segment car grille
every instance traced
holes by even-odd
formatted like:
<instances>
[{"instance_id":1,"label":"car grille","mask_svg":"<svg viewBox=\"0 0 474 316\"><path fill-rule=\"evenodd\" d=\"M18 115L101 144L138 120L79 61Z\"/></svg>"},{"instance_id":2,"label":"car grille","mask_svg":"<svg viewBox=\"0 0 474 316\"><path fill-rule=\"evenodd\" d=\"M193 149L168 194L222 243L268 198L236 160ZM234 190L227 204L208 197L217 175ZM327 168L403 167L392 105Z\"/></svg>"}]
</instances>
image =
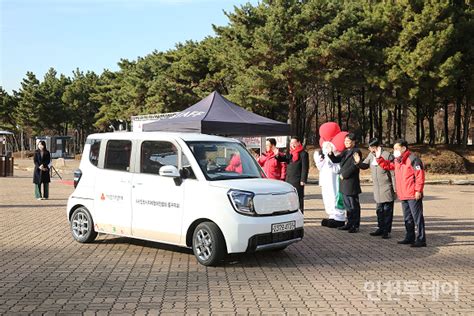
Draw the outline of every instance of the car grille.
<instances>
[{"instance_id":1,"label":"car grille","mask_svg":"<svg viewBox=\"0 0 474 316\"><path fill-rule=\"evenodd\" d=\"M303 238L304 234L304 228L299 228L294 230L284 232L274 233L270 233L255 235L250 238L248 243L247 252L251 252L256 250L257 246L266 245L280 242L299 238Z\"/></svg>"}]
</instances>

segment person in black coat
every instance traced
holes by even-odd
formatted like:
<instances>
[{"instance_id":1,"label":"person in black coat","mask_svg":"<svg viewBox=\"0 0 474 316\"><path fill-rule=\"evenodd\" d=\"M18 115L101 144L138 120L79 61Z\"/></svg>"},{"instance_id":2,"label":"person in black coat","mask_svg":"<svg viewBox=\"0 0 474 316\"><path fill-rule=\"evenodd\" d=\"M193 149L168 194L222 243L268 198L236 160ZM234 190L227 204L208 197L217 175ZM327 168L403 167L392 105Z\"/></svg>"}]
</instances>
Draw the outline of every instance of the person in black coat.
<instances>
[{"instance_id":1,"label":"person in black coat","mask_svg":"<svg viewBox=\"0 0 474 316\"><path fill-rule=\"evenodd\" d=\"M301 212L304 213L304 188L308 178L309 166L309 161L308 154L305 150L298 137L295 136L291 138L290 145L290 152L285 155L275 156L277 161L287 163L286 181L295 187L298 193L300 208Z\"/></svg>"},{"instance_id":2,"label":"person in black coat","mask_svg":"<svg viewBox=\"0 0 474 316\"><path fill-rule=\"evenodd\" d=\"M50 152L46 149L46 145L45 141L40 141L38 144L38 148L34 155L34 163L35 165L33 178L33 182L35 185L35 196L38 200L47 199L49 198L50 171L49 166L51 161L51 157ZM41 186L43 183L43 193L41 193Z\"/></svg>"},{"instance_id":3,"label":"person in black coat","mask_svg":"<svg viewBox=\"0 0 474 316\"><path fill-rule=\"evenodd\" d=\"M361 191L359 173L359 167L355 164L353 156L356 152L361 158L362 156L360 150L355 146L356 142L355 134L351 133L346 136L344 143L346 148L339 156L335 156L332 152L327 155L333 163L340 163L340 180L341 178L340 190L344 198L344 207L346 208L347 216L347 224L337 229L348 230L350 234L358 232L360 224L360 208L359 195Z\"/></svg>"}]
</instances>

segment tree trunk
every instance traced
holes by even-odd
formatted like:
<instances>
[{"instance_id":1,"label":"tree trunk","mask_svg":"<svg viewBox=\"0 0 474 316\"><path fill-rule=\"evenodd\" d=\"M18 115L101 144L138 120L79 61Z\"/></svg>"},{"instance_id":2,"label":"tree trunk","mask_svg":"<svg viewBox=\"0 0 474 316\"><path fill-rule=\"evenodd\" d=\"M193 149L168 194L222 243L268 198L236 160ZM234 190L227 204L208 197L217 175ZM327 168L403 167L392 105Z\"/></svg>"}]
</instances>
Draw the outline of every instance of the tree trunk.
<instances>
[{"instance_id":1,"label":"tree trunk","mask_svg":"<svg viewBox=\"0 0 474 316\"><path fill-rule=\"evenodd\" d=\"M434 121L434 117L436 110L436 104L434 90L433 88L431 91L431 96L430 105L428 113L429 131L430 135L429 140L429 144L431 147L435 145L436 139L436 134Z\"/></svg>"},{"instance_id":2,"label":"tree trunk","mask_svg":"<svg viewBox=\"0 0 474 316\"><path fill-rule=\"evenodd\" d=\"M416 100L416 144L420 144L421 142L421 123L420 109L420 105L418 100Z\"/></svg>"},{"instance_id":3,"label":"tree trunk","mask_svg":"<svg viewBox=\"0 0 474 316\"><path fill-rule=\"evenodd\" d=\"M290 124L291 128L291 134L296 136L297 132L297 113L296 115L297 103L295 93L295 89L293 81L292 82L291 77L288 81L287 86L288 95L289 109L289 118L288 123Z\"/></svg>"},{"instance_id":4,"label":"tree trunk","mask_svg":"<svg viewBox=\"0 0 474 316\"><path fill-rule=\"evenodd\" d=\"M431 147L434 146L436 137L434 119L434 110L432 109L431 108L428 120L429 122L429 131L430 135L429 140L429 144Z\"/></svg>"},{"instance_id":5,"label":"tree trunk","mask_svg":"<svg viewBox=\"0 0 474 316\"><path fill-rule=\"evenodd\" d=\"M370 139L372 139L374 134L373 127L373 106L372 102L369 106L369 129Z\"/></svg>"},{"instance_id":6,"label":"tree trunk","mask_svg":"<svg viewBox=\"0 0 474 316\"><path fill-rule=\"evenodd\" d=\"M331 112L331 121L334 121L335 119L335 111L336 97L335 90L333 87L332 91L332 95Z\"/></svg>"},{"instance_id":7,"label":"tree trunk","mask_svg":"<svg viewBox=\"0 0 474 316\"><path fill-rule=\"evenodd\" d=\"M448 103L447 99L444 103L444 142L445 144L449 144L449 119L448 107Z\"/></svg>"},{"instance_id":8,"label":"tree trunk","mask_svg":"<svg viewBox=\"0 0 474 316\"><path fill-rule=\"evenodd\" d=\"M80 149L81 154L82 152L83 151L86 138L86 135L83 128L81 126L81 135L80 140L81 138Z\"/></svg>"},{"instance_id":9,"label":"tree trunk","mask_svg":"<svg viewBox=\"0 0 474 316\"><path fill-rule=\"evenodd\" d=\"M387 138L387 144L389 144L391 143L392 129L392 111L388 111L387 122L387 130L386 134ZM394 114L396 111L395 109Z\"/></svg>"},{"instance_id":10,"label":"tree trunk","mask_svg":"<svg viewBox=\"0 0 474 316\"><path fill-rule=\"evenodd\" d=\"M317 145L319 141L320 136L319 135L319 98L317 98L315 107L315 144L313 145Z\"/></svg>"},{"instance_id":11,"label":"tree trunk","mask_svg":"<svg viewBox=\"0 0 474 316\"><path fill-rule=\"evenodd\" d=\"M462 101L459 95L456 99L456 106L454 120L454 129L453 134L454 132L453 139L455 139L455 144L461 144L461 113Z\"/></svg>"},{"instance_id":12,"label":"tree trunk","mask_svg":"<svg viewBox=\"0 0 474 316\"><path fill-rule=\"evenodd\" d=\"M300 100L298 101L297 102L298 106L297 106L298 126L298 136L302 137L303 140L306 136L306 131L308 126L306 124L306 120L308 104L304 100Z\"/></svg>"},{"instance_id":13,"label":"tree trunk","mask_svg":"<svg viewBox=\"0 0 474 316\"><path fill-rule=\"evenodd\" d=\"M398 138L402 138L402 126L404 126L403 123L404 122L403 119L402 110L407 111L407 107L402 104L399 104L398 109L398 125L397 136ZM406 123L406 116L405 118L405 125Z\"/></svg>"},{"instance_id":14,"label":"tree trunk","mask_svg":"<svg viewBox=\"0 0 474 316\"><path fill-rule=\"evenodd\" d=\"M14 134L13 136L14 140L14 144L16 148L16 150L13 150L18 152L21 151L21 145L20 141L21 137L19 134L18 136Z\"/></svg>"},{"instance_id":15,"label":"tree trunk","mask_svg":"<svg viewBox=\"0 0 474 316\"><path fill-rule=\"evenodd\" d=\"M330 101L328 97L328 95L326 95L324 102L324 107L326 120L324 121L328 122L329 120L328 107L328 103L330 103Z\"/></svg>"},{"instance_id":16,"label":"tree trunk","mask_svg":"<svg viewBox=\"0 0 474 316\"><path fill-rule=\"evenodd\" d=\"M362 124L363 138L365 141L367 130L366 122L365 107L365 88L363 87L361 91L361 99L362 117Z\"/></svg>"},{"instance_id":17,"label":"tree trunk","mask_svg":"<svg viewBox=\"0 0 474 316\"><path fill-rule=\"evenodd\" d=\"M310 139L310 135L312 130L312 123L313 119L317 114L318 111L319 97L316 91L316 94L312 93L311 97L307 99L309 100L305 103L306 110L305 117L303 117L305 120L305 127L303 131L305 137L308 141ZM317 123L316 125L316 128L315 137L317 133ZM308 114L308 108L310 109ZM315 144L316 141L312 143Z\"/></svg>"},{"instance_id":18,"label":"tree trunk","mask_svg":"<svg viewBox=\"0 0 474 316\"><path fill-rule=\"evenodd\" d=\"M464 113L464 120L463 139L462 144L464 148L467 146L469 133L470 129L470 124L472 112L471 104L470 106L469 101L467 94L466 96L466 101Z\"/></svg>"},{"instance_id":19,"label":"tree trunk","mask_svg":"<svg viewBox=\"0 0 474 316\"><path fill-rule=\"evenodd\" d=\"M295 127L295 131L291 134L300 138L302 143L304 141L303 138L301 134L303 122L302 124L302 111L305 110L301 107L303 106L297 106L296 109L296 119L294 123ZM297 100L296 102L298 102Z\"/></svg>"},{"instance_id":20,"label":"tree trunk","mask_svg":"<svg viewBox=\"0 0 474 316\"><path fill-rule=\"evenodd\" d=\"M350 124L351 112L350 97L347 97L347 112L348 110L347 114L346 125L346 130L349 131L350 129Z\"/></svg>"},{"instance_id":21,"label":"tree trunk","mask_svg":"<svg viewBox=\"0 0 474 316\"><path fill-rule=\"evenodd\" d=\"M423 115L420 119L420 136L421 144L424 144L425 136L424 119L425 119Z\"/></svg>"},{"instance_id":22,"label":"tree trunk","mask_svg":"<svg viewBox=\"0 0 474 316\"><path fill-rule=\"evenodd\" d=\"M401 113L401 121L400 134L401 138L405 139L406 141L407 135L407 129L408 115L409 115L407 106L403 105L401 105L402 109L400 113Z\"/></svg>"},{"instance_id":23,"label":"tree trunk","mask_svg":"<svg viewBox=\"0 0 474 316\"><path fill-rule=\"evenodd\" d=\"M378 107L378 137L380 142L383 143L383 108L381 102L379 102Z\"/></svg>"},{"instance_id":24,"label":"tree trunk","mask_svg":"<svg viewBox=\"0 0 474 316\"><path fill-rule=\"evenodd\" d=\"M342 128L342 105L340 92L338 89L337 94L337 101L338 119L338 123L341 128Z\"/></svg>"},{"instance_id":25,"label":"tree trunk","mask_svg":"<svg viewBox=\"0 0 474 316\"><path fill-rule=\"evenodd\" d=\"M395 104L395 109L393 111L393 138L394 140L397 139L397 132L398 124L397 126L398 114L398 104Z\"/></svg>"},{"instance_id":26,"label":"tree trunk","mask_svg":"<svg viewBox=\"0 0 474 316\"><path fill-rule=\"evenodd\" d=\"M373 137L378 137L378 126L379 128L378 119L378 104L374 104L373 113L373 125L374 133Z\"/></svg>"}]
</instances>

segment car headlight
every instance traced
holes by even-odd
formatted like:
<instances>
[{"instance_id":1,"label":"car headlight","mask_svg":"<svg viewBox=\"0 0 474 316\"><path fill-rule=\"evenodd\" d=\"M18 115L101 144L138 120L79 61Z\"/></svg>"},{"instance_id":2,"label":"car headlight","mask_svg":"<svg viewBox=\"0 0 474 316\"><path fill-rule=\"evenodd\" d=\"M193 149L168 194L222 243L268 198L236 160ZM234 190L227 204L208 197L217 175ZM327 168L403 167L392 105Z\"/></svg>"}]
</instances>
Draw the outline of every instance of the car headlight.
<instances>
[{"instance_id":1,"label":"car headlight","mask_svg":"<svg viewBox=\"0 0 474 316\"><path fill-rule=\"evenodd\" d=\"M236 211L241 214L251 216L255 216L256 214L254 207L253 199L255 195L254 193L245 191L235 190L230 190L228 193L229 200Z\"/></svg>"}]
</instances>

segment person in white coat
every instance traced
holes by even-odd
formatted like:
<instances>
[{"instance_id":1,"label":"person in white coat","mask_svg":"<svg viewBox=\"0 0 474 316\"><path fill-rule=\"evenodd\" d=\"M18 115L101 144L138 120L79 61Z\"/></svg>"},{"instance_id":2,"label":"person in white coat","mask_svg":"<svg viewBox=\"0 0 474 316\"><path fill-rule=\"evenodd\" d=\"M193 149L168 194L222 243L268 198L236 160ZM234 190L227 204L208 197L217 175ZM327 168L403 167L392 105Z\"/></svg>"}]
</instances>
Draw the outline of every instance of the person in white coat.
<instances>
[{"instance_id":1,"label":"person in white coat","mask_svg":"<svg viewBox=\"0 0 474 316\"><path fill-rule=\"evenodd\" d=\"M339 174L340 168L339 163L334 163L328 158L328 153L336 151L335 146L330 142L324 142L322 148L322 155L319 151L315 151L314 156L314 160L319 172L319 185L321 188L324 206L329 219L323 219L321 223L322 226L333 228L344 226L346 219L345 211L342 200L338 204L339 180Z\"/></svg>"}]
</instances>

